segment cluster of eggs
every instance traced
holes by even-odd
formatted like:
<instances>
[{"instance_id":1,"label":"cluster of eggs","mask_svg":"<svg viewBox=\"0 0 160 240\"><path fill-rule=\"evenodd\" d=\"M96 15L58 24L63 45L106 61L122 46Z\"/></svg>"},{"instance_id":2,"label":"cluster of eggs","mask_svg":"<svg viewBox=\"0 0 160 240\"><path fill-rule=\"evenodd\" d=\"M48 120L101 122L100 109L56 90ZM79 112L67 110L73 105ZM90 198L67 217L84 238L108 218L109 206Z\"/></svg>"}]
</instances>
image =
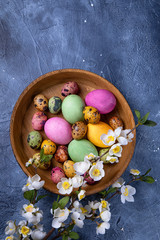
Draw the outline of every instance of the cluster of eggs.
<instances>
[{"instance_id":1,"label":"cluster of eggs","mask_svg":"<svg viewBox=\"0 0 160 240\"><path fill-rule=\"evenodd\" d=\"M83 161L85 156L91 153L98 156L97 146L102 149L108 147L100 140L100 136L104 133L107 133L109 129L115 129L120 126L123 126L122 120L115 116L110 117L109 124L101 121L101 114L106 114L112 111L116 105L116 98L110 91L103 89L94 90L88 93L85 98L85 103L83 99L78 95L79 89L77 82L68 82L62 87L61 94L64 98L63 102L58 96L54 96L48 100L46 97L40 94L34 97L34 105L39 111L34 114L32 120L32 126L34 130L28 134L27 140L30 147L34 149L44 148L44 155L53 155L53 160L63 164L63 168L57 167L53 168L51 172L51 178L54 183L58 183L63 176L72 177L76 174L73 166L75 162ZM51 166L51 161L46 162L40 160L40 153L33 154L33 157L35 166L45 170ZM56 115L61 109L63 116L63 118L55 116L48 119L44 112L48 109L52 114ZM47 139L42 142L42 137L39 131L44 129ZM93 182L86 173L86 179L88 183L92 184Z\"/></svg>"}]
</instances>

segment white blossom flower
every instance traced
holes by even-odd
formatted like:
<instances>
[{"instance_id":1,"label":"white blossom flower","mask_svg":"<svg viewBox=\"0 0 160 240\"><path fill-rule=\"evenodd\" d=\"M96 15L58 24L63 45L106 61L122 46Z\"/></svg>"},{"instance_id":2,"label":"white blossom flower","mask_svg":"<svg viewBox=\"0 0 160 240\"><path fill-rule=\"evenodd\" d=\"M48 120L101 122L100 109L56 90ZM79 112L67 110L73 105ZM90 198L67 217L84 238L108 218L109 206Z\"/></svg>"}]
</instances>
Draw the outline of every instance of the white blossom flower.
<instances>
[{"instance_id":1,"label":"white blossom flower","mask_svg":"<svg viewBox=\"0 0 160 240\"><path fill-rule=\"evenodd\" d=\"M22 225L21 227L20 225L19 232L23 237L24 238L28 237L27 236L31 235L32 231L28 226Z\"/></svg>"},{"instance_id":2,"label":"white blossom flower","mask_svg":"<svg viewBox=\"0 0 160 240\"><path fill-rule=\"evenodd\" d=\"M118 157L112 156L107 156L106 158L106 162L109 163L113 164L114 163L118 163L119 161Z\"/></svg>"},{"instance_id":3,"label":"white blossom flower","mask_svg":"<svg viewBox=\"0 0 160 240\"><path fill-rule=\"evenodd\" d=\"M70 177L69 179L65 178L61 178L61 183L60 181L57 185L58 190L59 188L59 193L62 194L70 194L72 192L73 188L72 184L72 180Z\"/></svg>"},{"instance_id":4,"label":"white blossom flower","mask_svg":"<svg viewBox=\"0 0 160 240\"><path fill-rule=\"evenodd\" d=\"M99 208L100 204L100 202L96 201L90 201L88 202L90 207L91 207L92 210L97 210Z\"/></svg>"},{"instance_id":5,"label":"white blossom flower","mask_svg":"<svg viewBox=\"0 0 160 240\"><path fill-rule=\"evenodd\" d=\"M125 182L123 178L121 177L111 186L114 188L119 188L123 185L124 185Z\"/></svg>"},{"instance_id":6,"label":"white blossom flower","mask_svg":"<svg viewBox=\"0 0 160 240\"><path fill-rule=\"evenodd\" d=\"M96 156L92 153L89 154L84 157L84 160L91 160L95 158Z\"/></svg>"},{"instance_id":7,"label":"white blossom flower","mask_svg":"<svg viewBox=\"0 0 160 240\"><path fill-rule=\"evenodd\" d=\"M73 220L74 224L80 228L83 228L84 223L82 219L80 218L81 216L79 212L73 212L72 216L71 214L71 219Z\"/></svg>"},{"instance_id":8,"label":"white blossom flower","mask_svg":"<svg viewBox=\"0 0 160 240\"><path fill-rule=\"evenodd\" d=\"M112 146L115 142L117 138L118 136L119 138L122 128L123 127L117 127L119 128L115 129L115 131L114 131L110 129L107 134L102 134L100 138L104 144L108 146Z\"/></svg>"},{"instance_id":9,"label":"white blossom flower","mask_svg":"<svg viewBox=\"0 0 160 240\"><path fill-rule=\"evenodd\" d=\"M5 234L8 235L13 235L14 234L16 230L16 226L14 222L11 220L7 222L7 227L5 229Z\"/></svg>"},{"instance_id":10,"label":"white blossom flower","mask_svg":"<svg viewBox=\"0 0 160 240\"><path fill-rule=\"evenodd\" d=\"M133 202L134 202L134 200L133 196L136 192L136 189L133 187L129 185L123 185L121 188L121 202L124 203L126 202L124 201Z\"/></svg>"},{"instance_id":11,"label":"white blossom flower","mask_svg":"<svg viewBox=\"0 0 160 240\"><path fill-rule=\"evenodd\" d=\"M36 176L35 174L32 178L30 177L28 178L27 183L27 184L23 186L22 191L26 192L27 191L32 190L36 189L34 190L38 190L43 187L43 186L45 182L46 181L40 181L41 178L40 177L37 173Z\"/></svg>"},{"instance_id":12,"label":"white blossom flower","mask_svg":"<svg viewBox=\"0 0 160 240\"><path fill-rule=\"evenodd\" d=\"M116 144L115 144L110 148L109 153L111 156L114 155L118 157L121 157L122 149L121 145L118 143Z\"/></svg>"},{"instance_id":13,"label":"white blossom flower","mask_svg":"<svg viewBox=\"0 0 160 240\"><path fill-rule=\"evenodd\" d=\"M24 203L23 208L21 212L21 215L30 223L32 223L36 225L37 224L42 220L43 216L43 212L38 209L40 208L34 208L33 204L28 204L30 205L25 204Z\"/></svg>"},{"instance_id":14,"label":"white blossom flower","mask_svg":"<svg viewBox=\"0 0 160 240\"><path fill-rule=\"evenodd\" d=\"M53 216L54 218L52 222L52 227L55 228L59 228L61 227L63 222L66 221L67 217L68 219L69 214L69 210L67 208L63 209L58 208L54 210L54 216Z\"/></svg>"},{"instance_id":15,"label":"white blossom flower","mask_svg":"<svg viewBox=\"0 0 160 240\"><path fill-rule=\"evenodd\" d=\"M72 186L75 188L77 188L83 185L83 183L84 177L79 175L75 175L72 179Z\"/></svg>"},{"instance_id":16,"label":"white blossom flower","mask_svg":"<svg viewBox=\"0 0 160 240\"><path fill-rule=\"evenodd\" d=\"M12 235L8 236L4 239L7 240L18 240L18 238Z\"/></svg>"},{"instance_id":17,"label":"white blossom flower","mask_svg":"<svg viewBox=\"0 0 160 240\"><path fill-rule=\"evenodd\" d=\"M25 166L26 164L26 167L28 167L32 165L34 160L35 159L31 158L26 162Z\"/></svg>"},{"instance_id":18,"label":"white blossom flower","mask_svg":"<svg viewBox=\"0 0 160 240\"><path fill-rule=\"evenodd\" d=\"M95 181L98 181L105 176L105 172L103 168L103 161L97 161L95 165L94 165L90 168L89 173L90 177Z\"/></svg>"},{"instance_id":19,"label":"white blossom flower","mask_svg":"<svg viewBox=\"0 0 160 240\"><path fill-rule=\"evenodd\" d=\"M83 159L85 160L81 162L77 162L73 165L75 170L78 175L82 175L86 172L87 172L91 165L91 162L89 160L85 159Z\"/></svg>"},{"instance_id":20,"label":"white blossom flower","mask_svg":"<svg viewBox=\"0 0 160 240\"><path fill-rule=\"evenodd\" d=\"M105 222L109 222L109 221L111 218L111 212L107 210L106 210L100 213L100 215L101 219Z\"/></svg>"},{"instance_id":21,"label":"white blossom flower","mask_svg":"<svg viewBox=\"0 0 160 240\"><path fill-rule=\"evenodd\" d=\"M18 224L18 226L22 226L27 225L27 221L25 220L21 220Z\"/></svg>"},{"instance_id":22,"label":"white blossom flower","mask_svg":"<svg viewBox=\"0 0 160 240\"><path fill-rule=\"evenodd\" d=\"M105 234L105 230L110 228L110 224L107 222L103 222L101 223L96 227L96 231L97 235L100 234Z\"/></svg>"},{"instance_id":23,"label":"white blossom flower","mask_svg":"<svg viewBox=\"0 0 160 240\"><path fill-rule=\"evenodd\" d=\"M86 215L86 217L91 217L92 216L91 211L91 207L89 205L85 205L85 207L82 207L84 206L80 203L78 202L80 201L74 201L73 205L74 209L73 207L72 212L76 212L80 213L80 219L84 220Z\"/></svg>"},{"instance_id":24,"label":"white blossom flower","mask_svg":"<svg viewBox=\"0 0 160 240\"><path fill-rule=\"evenodd\" d=\"M81 190L78 195L78 197L79 201L83 199L84 197L85 199L85 193L86 191L85 190Z\"/></svg>"},{"instance_id":25,"label":"white blossom flower","mask_svg":"<svg viewBox=\"0 0 160 240\"><path fill-rule=\"evenodd\" d=\"M133 139L134 135L132 132L129 134L128 133L132 130L130 129L124 129L126 130L122 130L120 135L117 139L120 144L122 145L126 145L130 142L132 142L132 137Z\"/></svg>"},{"instance_id":26,"label":"white blossom flower","mask_svg":"<svg viewBox=\"0 0 160 240\"><path fill-rule=\"evenodd\" d=\"M109 208L110 204L108 203L109 202L104 199L101 199L101 201L99 207L99 211L100 213L106 210L110 210L110 206Z\"/></svg>"},{"instance_id":27,"label":"white blossom flower","mask_svg":"<svg viewBox=\"0 0 160 240\"><path fill-rule=\"evenodd\" d=\"M35 229L31 234L32 239L35 240L41 240L46 236L46 232L44 232L38 229Z\"/></svg>"},{"instance_id":28,"label":"white blossom flower","mask_svg":"<svg viewBox=\"0 0 160 240\"><path fill-rule=\"evenodd\" d=\"M131 174L136 176L139 175L140 175L140 171L137 169L131 169L130 172Z\"/></svg>"}]
</instances>

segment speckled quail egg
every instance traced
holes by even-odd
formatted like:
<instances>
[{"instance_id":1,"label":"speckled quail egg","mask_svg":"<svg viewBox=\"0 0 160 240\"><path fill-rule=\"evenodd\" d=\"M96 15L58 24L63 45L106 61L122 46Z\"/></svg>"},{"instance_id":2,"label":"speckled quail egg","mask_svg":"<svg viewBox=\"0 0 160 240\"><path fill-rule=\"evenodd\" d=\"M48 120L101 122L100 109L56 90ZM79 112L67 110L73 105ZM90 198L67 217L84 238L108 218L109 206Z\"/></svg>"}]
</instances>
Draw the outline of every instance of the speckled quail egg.
<instances>
[{"instance_id":1,"label":"speckled quail egg","mask_svg":"<svg viewBox=\"0 0 160 240\"><path fill-rule=\"evenodd\" d=\"M120 117L116 116L114 116L109 119L109 124L114 130L119 127L122 127L123 129L123 123Z\"/></svg>"},{"instance_id":2,"label":"speckled quail egg","mask_svg":"<svg viewBox=\"0 0 160 240\"><path fill-rule=\"evenodd\" d=\"M71 178L75 176L76 175L74 167L73 168L74 162L70 160L66 160L68 161L65 161L63 165L63 169L65 173L65 175L69 178Z\"/></svg>"},{"instance_id":3,"label":"speckled quail egg","mask_svg":"<svg viewBox=\"0 0 160 240\"><path fill-rule=\"evenodd\" d=\"M96 108L90 106L86 106L83 111L85 121L88 123L97 124L100 120L100 114Z\"/></svg>"},{"instance_id":4,"label":"speckled quail egg","mask_svg":"<svg viewBox=\"0 0 160 240\"><path fill-rule=\"evenodd\" d=\"M56 149L56 145L53 141L49 140L44 140L41 145L41 150L43 147L44 151L44 154L47 155L51 155L55 153Z\"/></svg>"},{"instance_id":5,"label":"speckled quail egg","mask_svg":"<svg viewBox=\"0 0 160 240\"><path fill-rule=\"evenodd\" d=\"M51 164L51 160L47 162L45 162L40 159L40 153L35 153L37 154L34 154L32 158L33 158L33 165L38 168L43 169L44 169L44 170L49 168Z\"/></svg>"},{"instance_id":6,"label":"speckled quail egg","mask_svg":"<svg viewBox=\"0 0 160 240\"><path fill-rule=\"evenodd\" d=\"M42 138L41 134L37 131L33 131L29 133L27 139L27 141L29 145L32 149L38 149L40 146L42 142Z\"/></svg>"},{"instance_id":7,"label":"speckled quail egg","mask_svg":"<svg viewBox=\"0 0 160 240\"><path fill-rule=\"evenodd\" d=\"M48 107L48 100L44 95L40 94L38 96L37 94L34 98L34 105L38 110L42 111L46 111Z\"/></svg>"},{"instance_id":8,"label":"speckled quail egg","mask_svg":"<svg viewBox=\"0 0 160 240\"><path fill-rule=\"evenodd\" d=\"M59 97L55 96L54 96L50 98L48 104L49 111L54 114L56 114L60 111L62 103L62 101Z\"/></svg>"},{"instance_id":9,"label":"speckled quail egg","mask_svg":"<svg viewBox=\"0 0 160 240\"><path fill-rule=\"evenodd\" d=\"M78 140L82 139L85 135L87 131L87 126L84 122L80 121L78 121L72 125L72 137L77 140Z\"/></svg>"}]
</instances>

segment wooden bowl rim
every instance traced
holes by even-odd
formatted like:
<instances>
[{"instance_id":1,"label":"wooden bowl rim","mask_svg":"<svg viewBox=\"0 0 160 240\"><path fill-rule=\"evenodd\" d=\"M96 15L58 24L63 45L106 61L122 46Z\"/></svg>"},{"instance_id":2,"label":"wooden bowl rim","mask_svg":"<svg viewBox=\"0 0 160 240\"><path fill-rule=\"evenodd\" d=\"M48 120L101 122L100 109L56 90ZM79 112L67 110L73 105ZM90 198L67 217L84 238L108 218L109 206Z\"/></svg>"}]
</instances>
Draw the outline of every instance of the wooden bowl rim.
<instances>
[{"instance_id":1,"label":"wooden bowl rim","mask_svg":"<svg viewBox=\"0 0 160 240\"><path fill-rule=\"evenodd\" d=\"M63 69L62 69L49 72L40 76L31 82L23 91L20 95L16 103L12 112L10 123L10 137L11 145L15 158L25 174L28 176L32 177L32 175L25 166L26 165L23 165L15 146L14 142L13 131L14 123L16 112L18 108L20 105L21 101L25 95L32 87L43 79L49 76L52 76L61 73L69 73L73 72L78 73L84 73L91 76L95 77L106 83L116 90L118 94L120 94L123 100L126 104L129 110L130 110L131 118L131 123L135 125L133 114L127 101L124 97L122 93L111 83L106 79L102 77L95 73L91 72L87 70L67 68ZM129 161L128 159L120 170L118 174L108 182L102 186L102 188L98 190L98 192L103 190L110 186L118 179L119 179L124 172L128 166L132 158L134 152L136 141L136 128L133 133L134 133L134 142L132 142L133 146L133 147L130 153L130 156ZM85 195L91 195L97 193L96 187L93 186L92 190L90 190L88 194ZM49 191L52 192L45 182L44 188Z\"/></svg>"}]
</instances>

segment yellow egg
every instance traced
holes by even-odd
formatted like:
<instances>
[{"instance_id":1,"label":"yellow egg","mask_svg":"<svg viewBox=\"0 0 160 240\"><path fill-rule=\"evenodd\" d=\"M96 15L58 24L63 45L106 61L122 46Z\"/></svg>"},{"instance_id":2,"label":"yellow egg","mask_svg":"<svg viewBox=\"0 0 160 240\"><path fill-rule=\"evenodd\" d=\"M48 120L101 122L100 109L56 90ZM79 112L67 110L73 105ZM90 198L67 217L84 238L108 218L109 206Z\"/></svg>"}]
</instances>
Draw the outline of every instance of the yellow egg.
<instances>
[{"instance_id":1,"label":"yellow egg","mask_svg":"<svg viewBox=\"0 0 160 240\"><path fill-rule=\"evenodd\" d=\"M65 173L66 176L71 178L75 176L76 174L73 166L74 164L74 162L70 160L66 160L68 161L65 161L63 165L63 169Z\"/></svg>"},{"instance_id":2,"label":"yellow egg","mask_svg":"<svg viewBox=\"0 0 160 240\"><path fill-rule=\"evenodd\" d=\"M113 130L109 125L105 123L100 121L99 123L95 124L90 124L90 123L87 125L88 127L87 137L89 141L93 143L95 146L103 148L106 148L107 146L103 144L103 143L100 138L102 134L107 134L109 129Z\"/></svg>"},{"instance_id":3,"label":"yellow egg","mask_svg":"<svg viewBox=\"0 0 160 240\"><path fill-rule=\"evenodd\" d=\"M44 140L41 145L41 150L43 147L44 151L44 154L47 155L51 155L55 153L56 149L56 144L50 140Z\"/></svg>"}]
</instances>

